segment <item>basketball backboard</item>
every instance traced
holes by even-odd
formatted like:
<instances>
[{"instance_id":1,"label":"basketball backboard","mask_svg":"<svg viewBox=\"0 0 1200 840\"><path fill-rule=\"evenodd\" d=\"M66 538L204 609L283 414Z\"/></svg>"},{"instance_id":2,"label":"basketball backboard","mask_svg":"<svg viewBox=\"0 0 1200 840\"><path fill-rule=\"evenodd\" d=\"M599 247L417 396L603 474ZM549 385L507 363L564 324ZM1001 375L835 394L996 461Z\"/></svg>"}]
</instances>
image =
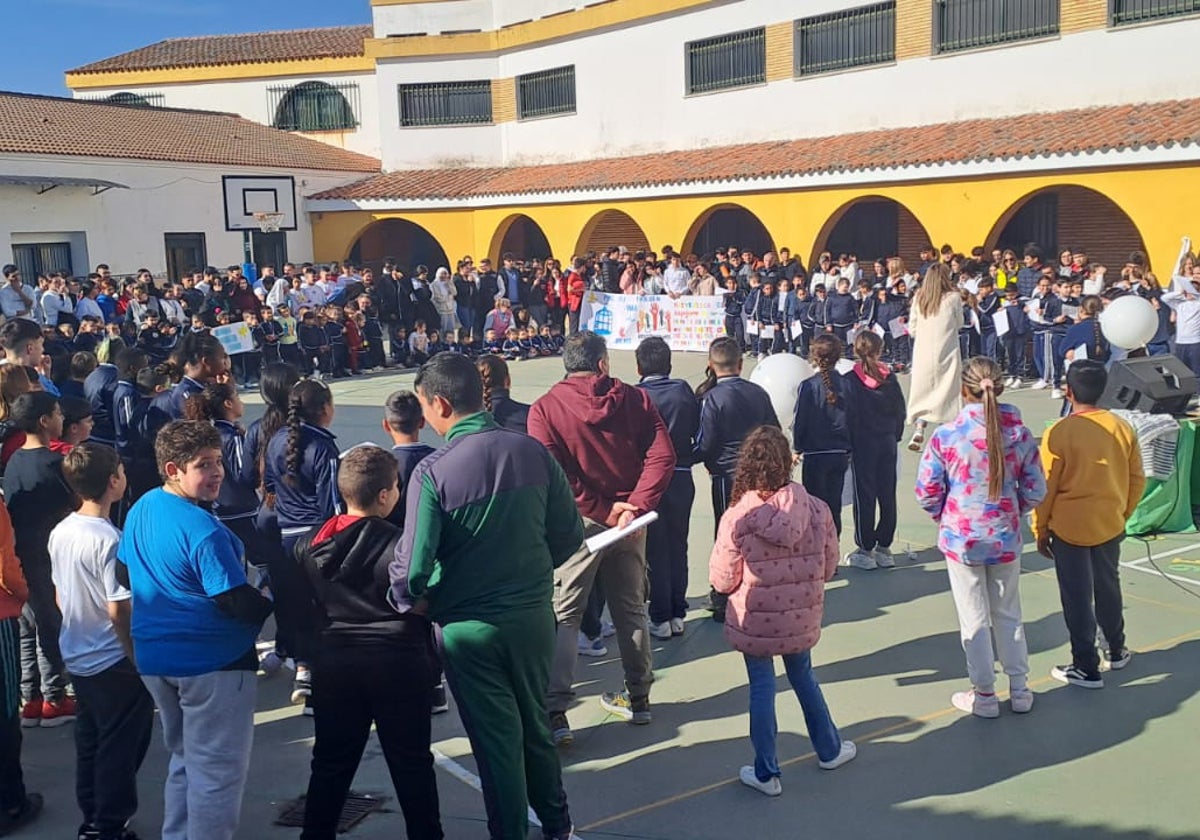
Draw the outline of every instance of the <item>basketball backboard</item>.
<instances>
[{"instance_id":1,"label":"basketball backboard","mask_svg":"<svg viewBox=\"0 0 1200 840\"><path fill-rule=\"evenodd\" d=\"M223 176L222 180L226 225L228 231L260 230L260 226L254 215L256 212L283 213L280 230L292 231L297 229L297 214L294 179L290 176L276 177L252 176Z\"/></svg>"}]
</instances>

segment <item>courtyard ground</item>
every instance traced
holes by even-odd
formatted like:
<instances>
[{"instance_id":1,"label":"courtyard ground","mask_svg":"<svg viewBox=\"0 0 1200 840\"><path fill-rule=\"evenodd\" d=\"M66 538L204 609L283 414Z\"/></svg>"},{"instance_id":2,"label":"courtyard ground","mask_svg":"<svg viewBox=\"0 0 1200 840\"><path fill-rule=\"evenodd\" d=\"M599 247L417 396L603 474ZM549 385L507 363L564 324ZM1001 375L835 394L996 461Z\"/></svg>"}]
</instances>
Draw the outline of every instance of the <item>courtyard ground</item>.
<instances>
[{"instance_id":1,"label":"courtyard ground","mask_svg":"<svg viewBox=\"0 0 1200 840\"><path fill-rule=\"evenodd\" d=\"M817 769L798 705L780 677L778 705L784 794L773 801L737 783L737 769L750 761L745 668L702 607L713 528L706 473L699 467L690 541L691 611L684 636L654 645L653 724L634 728L607 715L596 702L599 693L621 687L619 656L579 661L579 703L570 713L576 743L561 752L571 808L581 838L699 839L740 837L927 838L969 836L977 840L1151 840L1200 837L1200 797L1195 796L1200 740L1200 535L1184 534L1124 543L1123 581L1130 646L1138 653L1128 669L1107 675L1103 692L1068 688L1049 679L1050 667L1070 659L1053 569L1026 541L1022 590L1036 704L1032 715L980 720L959 713L948 704L951 692L967 687L955 615L933 525L912 500L917 456L905 452L900 488L900 526L895 548L915 554L890 571L843 569L828 588L824 635L814 654L816 671L842 735L859 743L859 758L833 773ZM238 838L265 840L297 836L299 831L272 825L281 805L303 793L307 782L313 723L287 702L291 684L279 676L261 680L254 750ZM73 797L73 731L68 727L25 731L24 763L29 787L46 795L43 819L17 836L70 838L79 820ZM474 761L453 706L432 724L443 820L448 840L486 837L482 798L472 789ZM337 382L335 431L343 447L368 439L385 444L379 408L390 391L412 385L411 373ZM147 839L159 828L166 758L157 733L139 779L143 804L133 826ZM531 402L563 375L559 359L513 365L514 398ZM373 738L353 786L356 792L393 796L382 756ZM389 810L369 816L346 836L366 840L404 836L400 814ZM1012 394L1036 435L1058 410L1045 391ZM698 384L705 362L700 354L677 354L675 374ZM632 353L616 353L613 374L634 382Z\"/></svg>"}]
</instances>

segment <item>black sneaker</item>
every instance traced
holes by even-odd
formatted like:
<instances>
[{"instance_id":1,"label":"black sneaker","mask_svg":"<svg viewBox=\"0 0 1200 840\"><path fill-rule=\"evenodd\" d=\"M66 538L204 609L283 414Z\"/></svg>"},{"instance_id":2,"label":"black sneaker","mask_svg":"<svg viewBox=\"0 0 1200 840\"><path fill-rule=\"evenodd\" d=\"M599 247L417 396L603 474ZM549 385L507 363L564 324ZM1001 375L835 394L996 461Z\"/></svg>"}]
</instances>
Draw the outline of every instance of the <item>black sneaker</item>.
<instances>
[{"instance_id":1,"label":"black sneaker","mask_svg":"<svg viewBox=\"0 0 1200 840\"><path fill-rule=\"evenodd\" d=\"M443 682L433 689L433 693L431 707L431 713L435 715L448 712L449 708L445 683Z\"/></svg>"},{"instance_id":2,"label":"black sneaker","mask_svg":"<svg viewBox=\"0 0 1200 840\"><path fill-rule=\"evenodd\" d=\"M1130 662L1134 653L1127 648L1118 651L1110 650L1107 656L1107 662L1110 670L1120 670L1126 667Z\"/></svg>"},{"instance_id":3,"label":"black sneaker","mask_svg":"<svg viewBox=\"0 0 1200 840\"><path fill-rule=\"evenodd\" d=\"M17 809L0 812L0 836L5 835L35 820L42 810L44 803L42 795L38 793L30 793L26 795L25 800Z\"/></svg>"},{"instance_id":4,"label":"black sneaker","mask_svg":"<svg viewBox=\"0 0 1200 840\"><path fill-rule=\"evenodd\" d=\"M1097 674L1089 674L1077 665L1070 665L1056 666L1051 669L1051 677L1061 682L1089 689L1100 689L1104 687L1103 679Z\"/></svg>"},{"instance_id":5,"label":"black sneaker","mask_svg":"<svg viewBox=\"0 0 1200 840\"><path fill-rule=\"evenodd\" d=\"M556 747L566 746L573 743L574 737L567 718L566 714L562 712L554 712L550 714L549 727L551 732L552 739Z\"/></svg>"}]
</instances>

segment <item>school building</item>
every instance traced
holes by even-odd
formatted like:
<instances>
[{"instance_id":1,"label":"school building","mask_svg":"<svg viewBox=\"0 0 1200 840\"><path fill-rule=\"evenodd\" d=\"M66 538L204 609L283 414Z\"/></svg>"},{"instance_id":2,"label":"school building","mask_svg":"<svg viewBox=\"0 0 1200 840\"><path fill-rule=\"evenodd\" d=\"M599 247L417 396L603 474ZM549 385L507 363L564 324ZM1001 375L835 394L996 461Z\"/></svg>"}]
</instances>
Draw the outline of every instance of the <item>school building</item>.
<instances>
[{"instance_id":1,"label":"school building","mask_svg":"<svg viewBox=\"0 0 1200 840\"><path fill-rule=\"evenodd\" d=\"M862 5L840 0L600 0L371 0L371 25L170 40L69 71L66 82L77 98L114 100L150 110L160 106L219 110L380 160L380 172L303 195L313 252L291 257L452 265L462 255L498 257L502 251L563 258L615 244L703 252L719 246L788 247L808 263L822 250L856 251L861 259L897 253L912 260L921 244L1018 248L1036 241L1051 255L1059 247L1085 245L1096 262L1120 265L1132 250L1144 250L1159 273L1169 270L1200 189L1200 74L1195 71L1194 46L1200 39L1200 4L1175 0L889 0Z\"/></svg>"}]
</instances>

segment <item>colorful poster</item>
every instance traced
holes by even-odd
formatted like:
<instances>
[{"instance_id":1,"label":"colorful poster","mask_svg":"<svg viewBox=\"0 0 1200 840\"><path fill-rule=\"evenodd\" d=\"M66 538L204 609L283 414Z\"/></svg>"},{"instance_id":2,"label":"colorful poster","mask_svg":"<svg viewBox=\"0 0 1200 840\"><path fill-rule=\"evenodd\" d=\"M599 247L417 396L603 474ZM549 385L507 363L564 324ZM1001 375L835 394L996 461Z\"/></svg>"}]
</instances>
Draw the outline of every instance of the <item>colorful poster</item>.
<instances>
[{"instance_id":1,"label":"colorful poster","mask_svg":"<svg viewBox=\"0 0 1200 840\"><path fill-rule=\"evenodd\" d=\"M630 296L588 292L585 296L581 311L581 326L605 337L612 349L633 349L644 337L657 336L664 338L674 350L706 352L712 340L724 334L724 296L707 297L685 296L673 300L667 296Z\"/></svg>"},{"instance_id":2,"label":"colorful poster","mask_svg":"<svg viewBox=\"0 0 1200 840\"><path fill-rule=\"evenodd\" d=\"M238 322L213 328L211 332L212 337L219 341L229 355L255 351L255 347L250 326L244 322Z\"/></svg>"}]
</instances>

